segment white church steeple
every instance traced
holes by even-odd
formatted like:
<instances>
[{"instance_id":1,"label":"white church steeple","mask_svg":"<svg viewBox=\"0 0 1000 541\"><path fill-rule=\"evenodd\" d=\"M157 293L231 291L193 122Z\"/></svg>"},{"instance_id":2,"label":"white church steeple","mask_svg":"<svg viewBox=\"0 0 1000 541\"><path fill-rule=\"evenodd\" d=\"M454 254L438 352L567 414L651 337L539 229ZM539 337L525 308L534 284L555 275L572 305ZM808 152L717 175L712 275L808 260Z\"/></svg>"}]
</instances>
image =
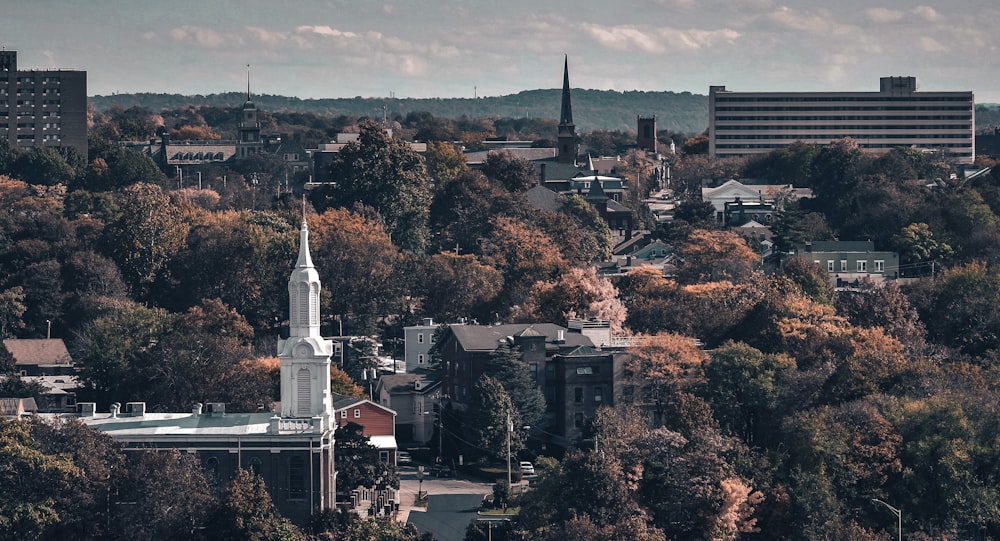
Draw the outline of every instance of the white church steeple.
<instances>
[{"instance_id":1,"label":"white church steeple","mask_svg":"<svg viewBox=\"0 0 1000 541\"><path fill-rule=\"evenodd\" d=\"M308 226L303 214L298 259L288 281L289 301L289 339L279 341L279 358L281 362L281 395L282 417L326 417L326 423L332 412L330 381L330 357L333 353L333 342L322 337L320 333L320 284L319 275L311 260L308 242Z\"/></svg>"}]
</instances>

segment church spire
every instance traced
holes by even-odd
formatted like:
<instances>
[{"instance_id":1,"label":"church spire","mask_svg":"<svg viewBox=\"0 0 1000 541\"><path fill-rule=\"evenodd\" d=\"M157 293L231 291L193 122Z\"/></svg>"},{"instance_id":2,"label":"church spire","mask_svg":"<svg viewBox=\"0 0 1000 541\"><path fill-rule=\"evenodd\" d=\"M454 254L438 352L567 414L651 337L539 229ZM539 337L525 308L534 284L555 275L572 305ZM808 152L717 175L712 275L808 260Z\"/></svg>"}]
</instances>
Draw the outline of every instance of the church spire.
<instances>
[{"instance_id":1,"label":"church spire","mask_svg":"<svg viewBox=\"0 0 1000 541\"><path fill-rule=\"evenodd\" d=\"M566 55L564 62L564 71L562 97L562 105L560 118L560 122L558 126L558 159L559 163L575 164L578 151L578 144L576 139L575 128L572 117L572 112L570 90L568 71L568 55Z\"/></svg>"},{"instance_id":2,"label":"church spire","mask_svg":"<svg viewBox=\"0 0 1000 541\"><path fill-rule=\"evenodd\" d=\"M566 55L564 61L564 72L562 94L561 114L560 119L560 125L573 125L570 88L568 70L568 55Z\"/></svg>"},{"instance_id":3,"label":"church spire","mask_svg":"<svg viewBox=\"0 0 1000 541\"><path fill-rule=\"evenodd\" d=\"M295 268L291 274L288 286L289 292L290 336L319 336L320 326L319 304L320 288L320 282L318 272L315 268L311 259L308 241L308 227L304 215L300 231L300 243L298 257Z\"/></svg>"},{"instance_id":4,"label":"church spire","mask_svg":"<svg viewBox=\"0 0 1000 541\"><path fill-rule=\"evenodd\" d=\"M250 64L247 64L247 102L251 101L252 93L251 95L250 76L251 75L250 68Z\"/></svg>"}]
</instances>

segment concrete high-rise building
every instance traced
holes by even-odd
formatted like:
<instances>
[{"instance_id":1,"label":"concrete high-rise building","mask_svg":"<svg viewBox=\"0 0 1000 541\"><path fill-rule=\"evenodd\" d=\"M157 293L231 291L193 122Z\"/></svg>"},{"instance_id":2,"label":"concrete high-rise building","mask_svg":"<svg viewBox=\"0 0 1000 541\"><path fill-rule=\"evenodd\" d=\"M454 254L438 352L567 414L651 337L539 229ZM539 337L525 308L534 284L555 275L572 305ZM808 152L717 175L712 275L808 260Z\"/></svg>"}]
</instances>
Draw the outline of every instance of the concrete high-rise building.
<instances>
[{"instance_id":1,"label":"concrete high-rise building","mask_svg":"<svg viewBox=\"0 0 1000 541\"><path fill-rule=\"evenodd\" d=\"M73 148L86 158L88 150L87 141L87 75L85 71L57 69L37 70L19 70L17 64L17 52L0 50L0 139L6 140L10 146L25 149L36 147L66 147Z\"/></svg>"},{"instance_id":2,"label":"concrete high-rise building","mask_svg":"<svg viewBox=\"0 0 1000 541\"><path fill-rule=\"evenodd\" d=\"M882 77L879 92L732 92L721 86L711 86L709 90L709 152L712 157L738 156L765 153L798 142L823 145L839 139L853 138L862 149L874 152L885 152L892 148L902 147L941 151L963 163L972 163L975 157L974 136L974 97L971 91L918 91L915 77Z\"/></svg>"}]
</instances>

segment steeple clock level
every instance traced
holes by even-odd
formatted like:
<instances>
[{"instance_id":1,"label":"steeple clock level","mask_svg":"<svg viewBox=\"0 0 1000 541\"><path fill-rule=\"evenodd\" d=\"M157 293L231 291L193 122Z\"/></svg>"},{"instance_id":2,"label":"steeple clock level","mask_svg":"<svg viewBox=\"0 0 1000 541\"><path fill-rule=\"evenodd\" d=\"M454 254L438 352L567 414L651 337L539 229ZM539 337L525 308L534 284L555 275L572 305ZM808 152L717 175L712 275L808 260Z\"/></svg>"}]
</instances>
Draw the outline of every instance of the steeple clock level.
<instances>
[{"instance_id":1,"label":"steeple clock level","mask_svg":"<svg viewBox=\"0 0 1000 541\"><path fill-rule=\"evenodd\" d=\"M303 219L300 232L300 244L297 262L288 282L289 300L289 339L279 340L279 358L281 362L281 398L282 417L321 417L330 415L332 411L330 380L330 358L333 353L333 342L322 337L320 333L320 294L321 286L318 273L311 260L308 242L308 223Z\"/></svg>"}]
</instances>

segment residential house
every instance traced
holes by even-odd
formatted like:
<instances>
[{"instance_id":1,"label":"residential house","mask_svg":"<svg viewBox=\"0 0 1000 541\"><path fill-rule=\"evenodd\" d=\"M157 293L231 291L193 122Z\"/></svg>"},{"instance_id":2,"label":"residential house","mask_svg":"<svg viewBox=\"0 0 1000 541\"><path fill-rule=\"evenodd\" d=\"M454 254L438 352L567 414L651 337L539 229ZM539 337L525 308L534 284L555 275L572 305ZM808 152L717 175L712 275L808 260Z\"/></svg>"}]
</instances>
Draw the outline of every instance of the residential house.
<instances>
[{"instance_id":1,"label":"residential house","mask_svg":"<svg viewBox=\"0 0 1000 541\"><path fill-rule=\"evenodd\" d=\"M620 395L624 364L627 352L602 350L586 346L580 346L564 353L557 353L546 363L543 392L550 411L553 415L554 424L547 430L557 437L550 442L564 448L582 438L589 422L593 420L598 408L603 406L614 407L616 398Z\"/></svg>"},{"instance_id":2,"label":"residential house","mask_svg":"<svg viewBox=\"0 0 1000 541\"><path fill-rule=\"evenodd\" d=\"M427 445L433 439L436 415L441 401L441 383L434 374L423 370L411 373L384 375L380 378L375 390L375 395L379 404L396 412L395 431L398 444Z\"/></svg>"},{"instance_id":3,"label":"residential house","mask_svg":"<svg viewBox=\"0 0 1000 541\"><path fill-rule=\"evenodd\" d=\"M793 248L792 254L817 264L827 272L833 285L838 288L856 287L861 280L867 279L876 282L899 279L899 257L897 253L886 251L876 251L873 241L816 241L798 245Z\"/></svg>"},{"instance_id":4,"label":"residential house","mask_svg":"<svg viewBox=\"0 0 1000 541\"><path fill-rule=\"evenodd\" d=\"M22 376L63 375L72 375L76 373L76 368L63 340L59 339L7 339L2 343L15 360L14 370Z\"/></svg>"},{"instance_id":5,"label":"residential house","mask_svg":"<svg viewBox=\"0 0 1000 541\"><path fill-rule=\"evenodd\" d=\"M424 318L419 325L404 327L404 359L406 372L413 372L414 370L427 368L430 364L430 349L434 346L435 333L438 327L431 318Z\"/></svg>"},{"instance_id":6,"label":"residential house","mask_svg":"<svg viewBox=\"0 0 1000 541\"><path fill-rule=\"evenodd\" d=\"M332 392L335 422L337 429L353 422L363 427L365 436L369 437L370 443L378 449L380 461L395 464L397 447L395 435L395 422L396 412L389 408L376 403L371 400L343 395Z\"/></svg>"}]
</instances>

